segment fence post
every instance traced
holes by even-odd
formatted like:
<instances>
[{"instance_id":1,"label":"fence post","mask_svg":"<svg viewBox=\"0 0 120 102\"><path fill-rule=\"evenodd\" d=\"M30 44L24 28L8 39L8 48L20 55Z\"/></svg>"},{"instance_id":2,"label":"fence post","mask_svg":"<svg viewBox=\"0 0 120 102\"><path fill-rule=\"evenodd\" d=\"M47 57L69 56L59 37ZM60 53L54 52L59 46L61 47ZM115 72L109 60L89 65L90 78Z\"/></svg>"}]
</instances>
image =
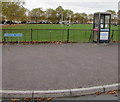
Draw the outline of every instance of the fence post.
<instances>
[{"instance_id":1,"label":"fence post","mask_svg":"<svg viewBox=\"0 0 120 102\"><path fill-rule=\"evenodd\" d=\"M32 41L32 27L31 29L31 43Z\"/></svg>"},{"instance_id":2,"label":"fence post","mask_svg":"<svg viewBox=\"0 0 120 102\"><path fill-rule=\"evenodd\" d=\"M114 30L112 30L112 34L110 38L110 42L112 40L113 42Z\"/></svg>"},{"instance_id":3,"label":"fence post","mask_svg":"<svg viewBox=\"0 0 120 102\"><path fill-rule=\"evenodd\" d=\"M71 29L67 29L67 42L69 42L69 30Z\"/></svg>"},{"instance_id":4,"label":"fence post","mask_svg":"<svg viewBox=\"0 0 120 102\"><path fill-rule=\"evenodd\" d=\"M89 39L89 42L93 42L93 30L89 30L91 31Z\"/></svg>"},{"instance_id":5,"label":"fence post","mask_svg":"<svg viewBox=\"0 0 120 102\"><path fill-rule=\"evenodd\" d=\"M4 35L5 33L5 29L3 29L3 33L2 37L3 35L2 39L3 37L3 42L6 42L6 39Z\"/></svg>"}]
</instances>

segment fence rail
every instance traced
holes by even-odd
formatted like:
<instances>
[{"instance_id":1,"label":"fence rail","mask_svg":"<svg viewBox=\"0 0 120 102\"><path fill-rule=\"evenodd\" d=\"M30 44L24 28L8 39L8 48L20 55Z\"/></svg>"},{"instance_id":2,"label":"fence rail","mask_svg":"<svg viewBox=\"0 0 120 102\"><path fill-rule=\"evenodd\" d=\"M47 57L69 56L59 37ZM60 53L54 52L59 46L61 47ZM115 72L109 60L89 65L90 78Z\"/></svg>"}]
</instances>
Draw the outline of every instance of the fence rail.
<instances>
[{"instance_id":1,"label":"fence rail","mask_svg":"<svg viewBox=\"0 0 120 102\"><path fill-rule=\"evenodd\" d=\"M91 29L0 29L1 30L2 30L0 35L2 41L0 42L19 42L17 41L22 42L58 42L56 41L63 42L91 42L92 40L91 41L91 36L93 31ZM120 30L111 30L110 38L112 42L114 41L118 41L118 34L120 34ZM20 33L24 36L17 38L19 37L6 37L3 35L7 33Z\"/></svg>"}]
</instances>

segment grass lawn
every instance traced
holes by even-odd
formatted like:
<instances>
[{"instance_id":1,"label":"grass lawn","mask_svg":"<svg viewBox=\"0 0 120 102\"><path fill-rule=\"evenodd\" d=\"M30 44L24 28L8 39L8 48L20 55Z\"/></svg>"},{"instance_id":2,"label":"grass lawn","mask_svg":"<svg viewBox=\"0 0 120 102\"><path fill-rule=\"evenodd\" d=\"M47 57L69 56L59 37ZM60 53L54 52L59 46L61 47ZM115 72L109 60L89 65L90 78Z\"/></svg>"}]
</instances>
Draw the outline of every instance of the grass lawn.
<instances>
[{"instance_id":1,"label":"grass lawn","mask_svg":"<svg viewBox=\"0 0 120 102\"><path fill-rule=\"evenodd\" d=\"M68 26L68 25L52 24L26 24L24 25L15 25L3 27L2 29L5 29L2 32L2 34L7 33L21 33L24 35L18 40L23 41L39 41L43 42L44 41L67 41L67 38L70 41L87 42L89 42L89 39L92 32L91 33L92 25L93 24L75 24ZM113 41L119 41L117 40L118 38L118 31L114 31ZM5 40L10 41L17 41L18 39L19 38L11 37L7 37ZM118 30L118 27L116 26L112 26L111 29L114 30ZM2 37L3 39L4 40L4 36ZM69 38L68 38L68 34L69 34ZM67 30L70 29L69 31Z\"/></svg>"},{"instance_id":2,"label":"grass lawn","mask_svg":"<svg viewBox=\"0 0 120 102\"><path fill-rule=\"evenodd\" d=\"M35 29L69 29L67 28L72 29L92 29L92 24L75 24L68 26L69 25L57 24L26 24L24 25L10 26L4 27L2 28L9 29L32 29L30 28Z\"/></svg>"}]
</instances>

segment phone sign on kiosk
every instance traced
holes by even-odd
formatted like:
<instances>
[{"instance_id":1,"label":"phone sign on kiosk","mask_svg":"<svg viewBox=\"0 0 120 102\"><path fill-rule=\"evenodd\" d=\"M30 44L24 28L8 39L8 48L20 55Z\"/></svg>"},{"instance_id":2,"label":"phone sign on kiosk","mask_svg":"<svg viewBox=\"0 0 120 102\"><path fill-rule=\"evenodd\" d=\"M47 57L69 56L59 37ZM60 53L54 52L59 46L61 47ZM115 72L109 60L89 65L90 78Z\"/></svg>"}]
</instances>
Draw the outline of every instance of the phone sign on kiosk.
<instances>
[{"instance_id":1,"label":"phone sign on kiosk","mask_svg":"<svg viewBox=\"0 0 120 102\"><path fill-rule=\"evenodd\" d=\"M111 14L106 12L97 12L99 13L94 13L93 29L93 42L102 43L109 43L110 41L110 32L111 18Z\"/></svg>"}]
</instances>

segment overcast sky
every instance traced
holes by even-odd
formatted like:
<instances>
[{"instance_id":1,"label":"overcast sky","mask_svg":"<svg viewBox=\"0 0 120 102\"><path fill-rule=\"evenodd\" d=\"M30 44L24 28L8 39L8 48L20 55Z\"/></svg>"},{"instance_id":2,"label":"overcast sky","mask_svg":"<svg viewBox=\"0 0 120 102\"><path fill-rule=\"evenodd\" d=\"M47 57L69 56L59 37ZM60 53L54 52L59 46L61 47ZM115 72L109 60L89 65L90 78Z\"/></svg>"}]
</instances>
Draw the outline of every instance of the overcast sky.
<instances>
[{"instance_id":1,"label":"overcast sky","mask_svg":"<svg viewBox=\"0 0 120 102\"><path fill-rule=\"evenodd\" d=\"M25 6L27 8L30 10L34 8L39 8L39 7L43 9L44 10L49 9L47 8L52 8L54 9L58 7L58 6L62 6L65 9L71 9L72 11L81 13L84 12L89 14L91 13L93 14L95 12L103 12L110 9L113 10L115 10L117 13L118 9L118 3L120 0L25 0L26 3Z\"/></svg>"}]
</instances>

